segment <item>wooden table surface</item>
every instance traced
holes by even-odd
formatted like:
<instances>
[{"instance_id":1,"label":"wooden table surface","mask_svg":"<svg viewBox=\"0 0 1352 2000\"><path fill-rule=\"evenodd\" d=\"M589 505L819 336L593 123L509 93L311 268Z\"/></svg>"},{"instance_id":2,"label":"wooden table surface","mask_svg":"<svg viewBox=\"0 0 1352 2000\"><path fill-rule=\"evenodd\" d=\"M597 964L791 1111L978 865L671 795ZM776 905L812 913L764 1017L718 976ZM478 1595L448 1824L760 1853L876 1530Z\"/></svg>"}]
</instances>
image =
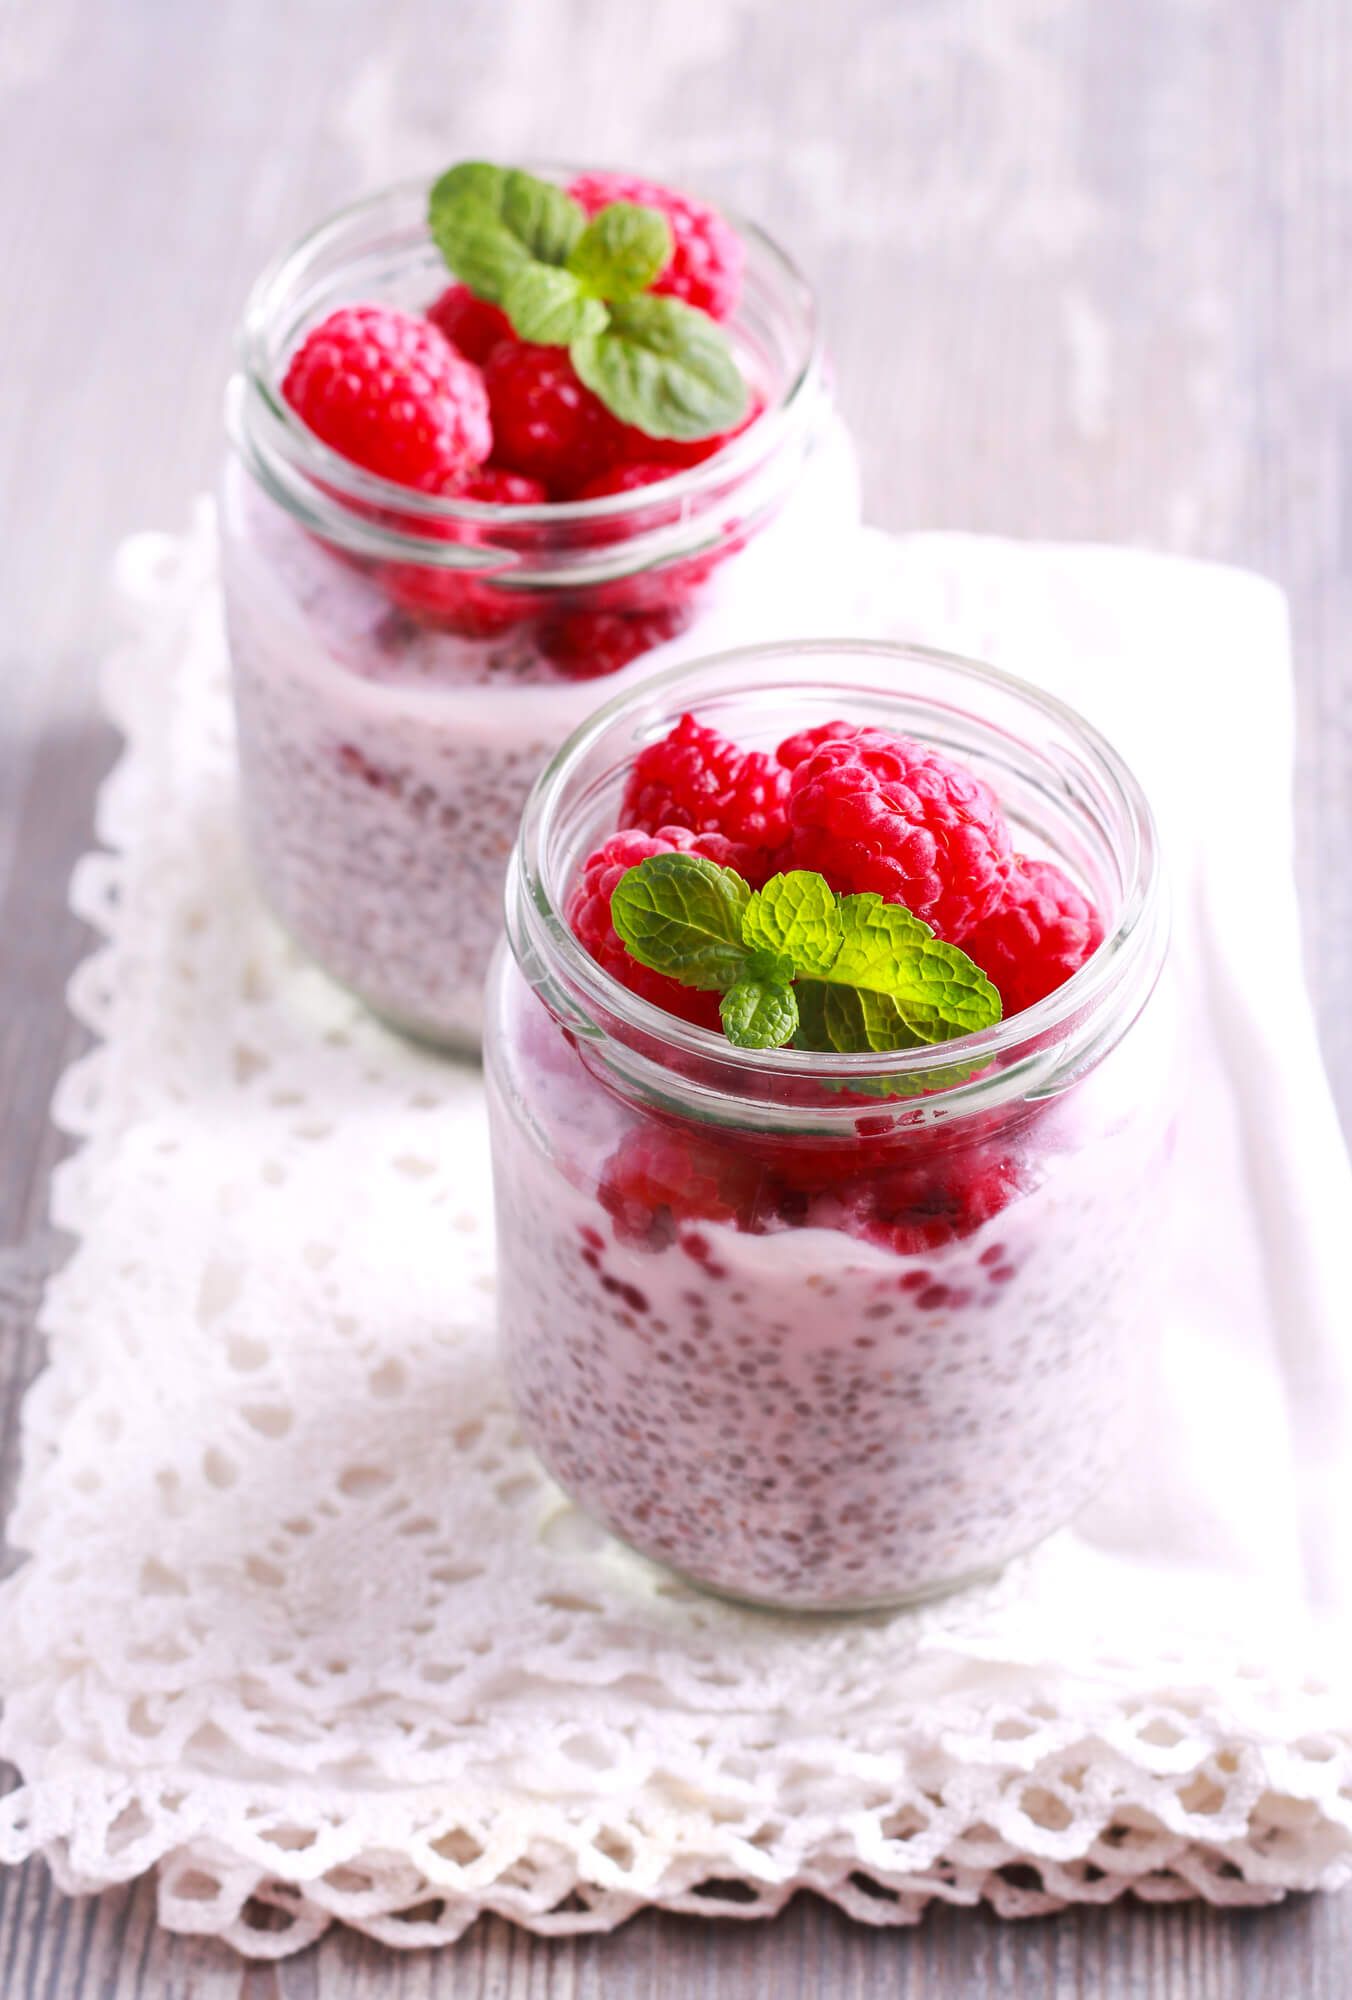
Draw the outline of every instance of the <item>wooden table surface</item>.
<instances>
[{"instance_id":1,"label":"wooden table surface","mask_svg":"<svg viewBox=\"0 0 1352 2000\"><path fill-rule=\"evenodd\" d=\"M17 1401L41 1359L31 1326L40 1280L61 1249L45 1221L50 1086L81 1040L61 1008L62 983L89 941L63 904L67 872L90 838L91 792L113 749L92 708L92 669L111 631L103 576L114 541L134 526L177 526L218 463L220 390L239 302L258 263L301 225L381 180L472 153L637 162L720 189L788 240L822 290L844 408L862 448L869 514L877 523L1131 541L1252 565L1280 579L1292 598L1303 739L1296 803L1310 970L1339 1103L1352 1110L1352 686L1338 636L1349 631L1352 411L1352 4L1343 0L586 0L10 0L0 12L1 437L8 474L0 498L0 1117L0 1411L9 1495ZM0 1877L0 1996L8 2000L414 2000L669 1996L1080 1996L1089 2000L1333 2000L1352 1991L1352 1895L1242 1915L1122 1906L1020 1926L939 1910L915 1933L870 1933L806 1898L768 1926L641 1918L611 1938L545 1944L490 1921L453 1950L398 1959L345 1935L278 1967L247 1967L222 1948L157 1933L148 1885L69 1905L35 1865ZM1224 658L1197 662L1226 700Z\"/></svg>"}]
</instances>

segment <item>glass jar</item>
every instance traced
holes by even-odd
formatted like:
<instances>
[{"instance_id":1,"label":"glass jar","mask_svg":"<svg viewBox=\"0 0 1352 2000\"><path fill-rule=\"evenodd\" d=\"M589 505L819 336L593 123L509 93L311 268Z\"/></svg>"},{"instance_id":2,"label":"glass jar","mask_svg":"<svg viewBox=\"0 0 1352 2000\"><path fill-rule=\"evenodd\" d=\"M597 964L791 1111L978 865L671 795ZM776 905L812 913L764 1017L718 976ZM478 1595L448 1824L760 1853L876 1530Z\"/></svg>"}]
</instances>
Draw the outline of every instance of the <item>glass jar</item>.
<instances>
[{"instance_id":1,"label":"glass jar","mask_svg":"<svg viewBox=\"0 0 1352 2000\"><path fill-rule=\"evenodd\" d=\"M706 1587L759 1605L835 1610L915 1600L994 1570L1068 1520L1095 1489L1119 1448L1136 1353L1149 1320L1170 1146L1172 1005L1160 976L1168 933L1153 824L1137 784L1111 748L1067 707L1006 675L947 655L880 643L754 648L659 677L610 704L573 737L532 791L508 885L508 940L492 979L486 1048L498 1218L500 1325L511 1389L532 1445L572 1499L629 1545ZM561 916L579 862L614 826L627 768L686 709L751 748L840 715L912 735L966 764L996 788L1022 851L1054 858L1092 893L1105 920L1106 940L1074 977L1034 1007L963 1041L883 1056L744 1051L641 1000L600 970Z\"/></svg>"},{"instance_id":2,"label":"glass jar","mask_svg":"<svg viewBox=\"0 0 1352 2000\"><path fill-rule=\"evenodd\" d=\"M708 459L638 491L582 502L505 507L419 494L362 471L323 446L293 414L278 390L288 357L309 327L341 305L364 299L424 310L450 280L425 225L426 188L404 185L356 205L307 236L261 276L248 305L227 409L231 441L221 507L225 604L233 672L243 813L256 875L277 916L309 954L379 1013L414 1035L470 1049L480 1038L483 980L500 927L504 876L524 799L543 762L604 696L681 657L796 630L829 630L859 506L854 454L831 408L810 289L782 251L752 224L732 217L748 250L742 300L727 331L766 408L744 432Z\"/></svg>"}]
</instances>

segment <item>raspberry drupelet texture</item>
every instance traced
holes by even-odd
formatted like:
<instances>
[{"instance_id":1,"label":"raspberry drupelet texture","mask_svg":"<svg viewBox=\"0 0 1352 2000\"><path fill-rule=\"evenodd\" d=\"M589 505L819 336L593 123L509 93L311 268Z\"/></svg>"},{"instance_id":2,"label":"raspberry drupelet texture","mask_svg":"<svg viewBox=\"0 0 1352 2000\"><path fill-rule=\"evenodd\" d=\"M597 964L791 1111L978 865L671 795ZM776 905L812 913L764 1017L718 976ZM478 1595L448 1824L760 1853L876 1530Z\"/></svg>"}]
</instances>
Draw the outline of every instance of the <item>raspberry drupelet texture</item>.
<instances>
[{"instance_id":1,"label":"raspberry drupelet texture","mask_svg":"<svg viewBox=\"0 0 1352 2000\"><path fill-rule=\"evenodd\" d=\"M647 747L635 761L621 804L621 824L652 831L661 826L683 826L699 833L715 832L757 852L756 878L762 881L772 865L772 855L783 846L789 835L787 811L789 773L765 752L747 751L687 713L665 737Z\"/></svg>"},{"instance_id":2,"label":"raspberry drupelet texture","mask_svg":"<svg viewBox=\"0 0 1352 2000\"><path fill-rule=\"evenodd\" d=\"M557 615L542 625L536 637L541 653L563 675L570 680L588 680L612 675L641 655L676 637L688 624L691 613L681 604L647 610L575 610Z\"/></svg>"},{"instance_id":3,"label":"raspberry drupelet texture","mask_svg":"<svg viewBox=\"0 0 1352 2000\"><path fill-rule=\"evenodd\" d=\"M994 794L986 784L939 753L903 736L840 722L800 736L781 745L780 760L790 767L789 816L793 830L786 865L820 872L838 893L877 892L887 901L903 904L944 938L956 944L997 907L1003 896L1012 854L1009 832Z\"/></svg>"},{"instance_id":4,"label":"raspberry drupelet texture","mask_svg":"<svg viewBox=\"0 0 1352 2000\"><path fill-rule=\"evenodd\" d=\"M481 372L426 320L383 306L352 306L335 311L309 333L292 358L283 383L283 396L307 426L327 445L364 469L422 492L443 493L488 457L492 443L488 398Z\"/></svg>"},{"instance_id":5,"label":"raspberry drupelet texture","mask_svg":"<svg viewBox=\"0 0 1352 2000\"><path fill-rule=\"evenodd\" d=\"M500 308L478 297L465 285L456 283L448 287L428 309L427 317L459 352L481 367L499 343L516 339L510 322Z\"/></svg>"},{"instance_id":6,"label":"raspberry drupelet texture","mask_svg":"<svg viewBox=\"0 0 1352 2000\"><path fill-rule=\"evenodd\" d=\"M609 173L588 173L573 179L568 190L591 216L612 202L632 202L662 211L670 226L674 244L672 256L651 289L672 296L723 321L731 315L740 294L745 256L741 238L717 212L693 198L638 177Z\"/></svg>"},{"instance_id":7,"label":"raspberry drupelet texture","mask_svg":"<svg viewBox=\"0 0 1352 2000\"><path fill-rule=\"evenodd\" d=\"M578 377L565 349L515 341L495 346L485 365L484 378L491 415L495 463L545 482L553 497L570 497L608 465L618 453L619 423Z\"/></svg>"},{"instance_id":8,"label":"raspberry drupelet texture","mask_svg":"<svg viewBox=\"0 0 1352 2000\"><path fill-rule=\"evenodd\" d=\"M566 914L571 929L599 964L630 990L675 1015L716 1030L719 1025L719 995L689 987L643 966L626 951L611 921L611 898L625 872L652 856L676 852L701 854L721 866L738 867L742 856L733 843L717 834L699 835L677 825L649 833L631 829L614 834L589 856L568 899Z\"/></svg>"},{"instance_id":9,"label":"raspberry drupelet texture","mask_svg":"<svg viewBox=\"0 0 1352 2000\"><path fill-rule=\"evenodd\" d=\"M999 989L1006 1016L1025 1010L1060 986L1087 961L1104 937L1103 925L1095 906L1055 863L1016 855L1010 870L1003 899L995 910L964 936L963 947Z\"/></svg>"},{"instance_id":10,"label":"raspberry drupelet texture","mask_svg":"<svg viewBox=\"0 0 1352 2000\"><path fill-rule=\"evenodd\" d=\"M598 1189L599 1200L611 1216L616 1237L652 1249L663 1248L674 1239L678 1223L694 1221L724 1222L743 1228L752 1227L757 1193L762 1177L754 1163L689 1132L678 1132L653 1122L630 1129L606 1164Z\"/></svg>"}]
</instances>

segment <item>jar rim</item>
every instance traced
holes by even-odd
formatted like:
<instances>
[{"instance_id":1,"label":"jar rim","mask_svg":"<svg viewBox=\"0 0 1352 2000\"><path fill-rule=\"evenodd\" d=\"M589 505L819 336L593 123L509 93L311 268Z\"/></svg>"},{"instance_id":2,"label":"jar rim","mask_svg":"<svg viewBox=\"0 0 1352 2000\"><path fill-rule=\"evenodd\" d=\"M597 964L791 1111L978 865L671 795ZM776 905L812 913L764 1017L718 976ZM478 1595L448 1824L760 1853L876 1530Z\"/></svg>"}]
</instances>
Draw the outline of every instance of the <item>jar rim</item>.
<instances>
[{"instance_id":1,"label":"jar rim","mask_svg":"<svg viewBox=\"0 0 1352 2000\"><path fill-rule=\"evenodd\" d=\"M1075 1026L1098 1021L1111 996L1130 990L1143 1006L1159 974L1167 945L1168 918L1157 830L1149 802L1133 772L1109 741L1071 705L1004 669L938 648L876 639L842 638L764 644L721 653L667 670L616 696L575 730L536 781L523 813L508 883L508 937L517 962L551 955L562 976L549 985L564 1006L554 1009L574 1033L600 1041L616 1040L606 1023L680 1056L716 1065L728 1079L823 1079L858 1084L903 1077L927 1094L914 1100L917 1109L987 1097L993 1064L1003 1091L1032 1072L1061 1074ZM720 696L791 691L829 693L847 713L851 697L904 699L902 685L776 676L774 668L847 660L897 667L908 661L949 674L960 687L994 691L1035 717L1070 733L1112 798L1124 829L1123 886L1115 923L1083 966L1044 999L984 1030L923 1048L847 1054L737 1048L716 1031L689 1023L634 993L604 969L575 936L548 879L548 853L566 780L630 708L660 703L672 721L686 706L680 692L714 675L744 676L719 685ZM957 1068L968 1074L955 1082L925 1082Z\"/></svg>"},{"instance_id":2,"label":"jar rim","mask_svg":"<svg viewBox=\"0 0 1352 2000\"><path fill-rule=\"evenodd\" d=\"M419 492L354 464L320 440L281 397L272 339L275 319L318 260L356 227L388 211L393 223L405 207L422 222L422 233L430 244L423 217L429 182L408 177L356 199L303 232L264 266L247 295L236 344L243 393L232 396L231 423L241 449L249 418L261 432L260 450L283 458L346 505L388 511L429 530L451 522L469 527L553 525L576 528L625 523L657 503L669 508L712 495L754 471L778 449L785 429L796 429L822 380L825 355L814 290L787 251L757 223L719 202L719 211L784 289L798 333L795 359L783 390L746 429L705 460L630 492L591 499L508 505ZM567 163L531 163L531 171L559 180L589 170Z\"/></svg>"}]
</instances>

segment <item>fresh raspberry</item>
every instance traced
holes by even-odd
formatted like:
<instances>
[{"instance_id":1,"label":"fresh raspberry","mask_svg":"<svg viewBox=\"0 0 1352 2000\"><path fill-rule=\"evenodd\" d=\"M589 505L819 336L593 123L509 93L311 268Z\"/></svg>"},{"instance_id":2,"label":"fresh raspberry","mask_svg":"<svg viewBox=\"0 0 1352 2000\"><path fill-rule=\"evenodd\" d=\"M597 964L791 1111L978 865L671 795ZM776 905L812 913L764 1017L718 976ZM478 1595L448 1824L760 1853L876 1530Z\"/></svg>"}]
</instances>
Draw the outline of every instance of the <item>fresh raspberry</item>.
<instances>
[{"instance_id":1,"label":"fresh raspberry","mask_svg":"<svg viewBox=\"0 0 1352 2000\"><path fill-rule=\"evenodd\" d=\"M686 713L668 734L642 751L632 767L620 809L620 825L652 831L661 826L684 826L697 833L719 833L741 845L760 850L768 861L769 852L782 847L789 834L787 811L789 775L765 752L747 751Z\"/></svg>"},{"instance_id":2,"label":"fresh raspberry","mask_svg":"<svg viewBox=\"0 0 1352 2000\"><path fill-rule=\"evenodd\" d=\"M825 725L841 732L799 756L802 738L790 739L778 753L791 759L789 814L793 829L787 865L821 872L838 893L877 892L887 901L903 904L948 941L959 942L998 905L1004 892L1011 851L1010 835L994 794L986 784L939 753L908 738L879 729L855 729L845 736L846 725Z\"/></svg>"},{"instance_id":3,"label":"fresh raspberry","mask_svg":"<svg viewBox=\"0 0 1352 2000\"><path fill-rule=\"evenodd\" d=\"M669 463L657 463L650 460L628 459L618 463L591 478L578 488L575 497L579 500L588 500L625 494L673 477L676 469ZM651 445L660 441L644 440Z\"/></svg>"},{"instance_id":4,"label":"fresh raspberry","mask_svg":"<svg viewBox=\"0 0 1352 2000\"><path fill-rule=\"evenodd\" d=\"M491 413L495 460L507 468L543 481L554 494L570 495L605 467L615 455L618 421L579 379L565 349L522 342L498 344L485 363L484 377Z\"/></svg>"},{"instance_id":5,"label":"fresh raspberry","mask_svg":"<svg viewBox=\"0 0 1352 2000\"><path fill-rule=\"evenodd\" d=\"M379 566L378 581L391 600L414 618L467 638L493 638L535 616L537 599L489 580L482 571L452 570L419 563L392 563ZM541 482L487 465L456 481L453 497L504 507L538 505L548 499ZM482 536L477 523L445 523L436 532L443 538L472 544Z\"/></svg>"},{"instance_id":6,"label":"fresh raspberry","mask_svg":"<svg viewBox=\"0 0 1352 2000\"><path fill-rule=\"evenodd\" d=\"M481 372L426 321L386 306L354 306L335 311L309 333L292 358L283 383L283 396L321 441L366 470L423 492L443 492L488 457L492 443L488 400Z\"/></svg>"},{"instance_id":7,"label":"fresh raspberry","mask_svg":"<svg viewBox=\"0 0 1352 2000\"><path fill-rule=\"evenodd\" d=\"M627 952L613 926L610 913L611 898L625 872L653 855L678 852L702 854L722 866L737 866L742 856L732 843L714 834L697 835L682 827L668 827L651 834L632 829L616 833L591 854L583 866L567 902L566 919L580 941L603 968L632 991L669 1012L708 1028L719 1028L718 994L696 990L643 966Z\"/></svg>"},{"instance_id":8,"label":"fresh raspberry","mask_svg":"<svg viewBox=\"0 0 1352 2000\"><path fill-rule=\"evenodd\" d=\"M515 340L511 324L500 308L478 297L465 285L456 283L447 288L428 309L426 317L462 355L482 367L499 342Z\"/></svg>"},{"instance_id":9,"label":"fresh raspberry","mask_svg":"<svg viewBox=\"0 0 1352 2000\"><path fill-rule=\"evenodd\" d=\"M658 1250L674 1241L679 1223L691 1221L724 1222L744 1229L752 1227L760 1177L752 1162L695 1135L675 1132L655 1123L630 1130L604 1167L598 1191L601 1202L612 1217L617 1238Z\"/></svg>"},{"instance_id":10,"label":"fresh raspberry","mask_svg":"<svg viewBox=\"0 0 1352 2000\"><path fill-rule=\"evenodd\" d=\"M645 611L577 610L560 614L543 625L537 637L541 653L567 678L578 680L600 678L616 672L636 658L678 635L689 622L690 613L682 605L674 605Z\"/></svg>"},{"instance_id":11,"label":"fresh raspberry","mask_svg":"<svg viewBox=\"0 0 1352 2000\"><path fill-rule=\"evenodd\" d=\"M1056 989L1084 964L1103 939L1104 928L1096 907L1056 865L1049 861L1015 855L1003 898L996 909L964 935L963 947L999 989L1007 1017L1023 1011Z\"/></svg>"},{"instance_id":12,"label":"fresh raspberry","mask_svg":"<svg viewBox=\"0 0 1352 2000\"><path fill-rule=\"evenodd\" d=\"M548 502L548 492L541 480L492 464L479 467L451 488L452 497L499 506L537 506Z\"/></svg>"},{"instance_id":13,"label":"fresh raspberry","mask_svg":"<svg viewBox=\"0 0 1352 2000\"><path fill-rule=\"evenodd\" d=\"M674 241L673 255L651 289L675 297L721 321L730 317L740 294L745 256L744 246L734 230L716 211L685 195L637 177L610 173L592 173L578 176L567 190L592 215L614 201L632 202L658 209L667 217Z\"/></svg>"}]
</instances>

